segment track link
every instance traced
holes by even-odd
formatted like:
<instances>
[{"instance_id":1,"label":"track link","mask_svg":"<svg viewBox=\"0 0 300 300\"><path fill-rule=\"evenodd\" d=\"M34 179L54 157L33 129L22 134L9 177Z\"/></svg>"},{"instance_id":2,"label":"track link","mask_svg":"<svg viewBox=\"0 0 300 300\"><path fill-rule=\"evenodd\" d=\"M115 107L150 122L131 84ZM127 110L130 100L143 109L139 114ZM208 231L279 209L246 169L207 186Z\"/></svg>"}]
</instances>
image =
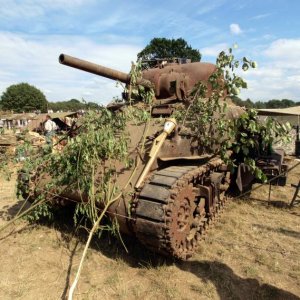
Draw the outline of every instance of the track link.
<instances>
[{"instance_id":1,"label":"track link","mask_svg":"<svg viewBox=\"0 0 300 300\"><path fill-rule=\"evenodd\" d=\"M219 198L209 210L205 208L203 203L204 199L200 197L197 192L197 185L202 184L208 179L212 172L216 171L223 161L219 159L215 159L202 166L172 166L155 172L136 197L132 206L132 214L135 220L134 227L135 233L137 237L147 248L165 255L171 255L180 259L187 259L194 253L199 243L208 228L214 221L224 205L226 197Z\"/></svg>"}]
</instances>

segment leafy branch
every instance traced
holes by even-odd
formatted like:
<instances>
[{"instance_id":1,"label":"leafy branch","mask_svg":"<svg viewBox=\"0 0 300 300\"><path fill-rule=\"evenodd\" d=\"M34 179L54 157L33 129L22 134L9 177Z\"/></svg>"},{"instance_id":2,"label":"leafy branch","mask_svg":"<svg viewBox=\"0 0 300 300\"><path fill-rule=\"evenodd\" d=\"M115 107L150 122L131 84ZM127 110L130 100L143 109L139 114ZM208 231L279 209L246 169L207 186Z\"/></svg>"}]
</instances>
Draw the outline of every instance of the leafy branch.
<instances>
[{"instance_id":1,"label":"leafy branch","mask_svg":"<svg viewBox=\"0 0 300 300\"><path fill-rule=\"evenodd\" d=\"M216 63L216 70L210 77L207 83L199 82L194 88L190 96L190 104L187 109L183 107L175 113L175 118L182 123L183 128L189 132L197 142L199 150L203 152L219 154L232 171L241 163L248 165L256 177L264 181L266 177L256 165L256 159L261 155L270 155L272 151L272 145L275 139L285 139L290 128L289 125L281 125L269 117L264 124L258 118L256 110L247 110L236 107L230 106L230 98L239 94L241 89L247 89L247 84L241 76L237 75L239 69L246 71L257 66L256 62L250 60L244 57L240 60L236 59L231 48L226 52L222 51L217 58ZM228 150L234 153L230 157Z\"/></svg>"}]
</instances>

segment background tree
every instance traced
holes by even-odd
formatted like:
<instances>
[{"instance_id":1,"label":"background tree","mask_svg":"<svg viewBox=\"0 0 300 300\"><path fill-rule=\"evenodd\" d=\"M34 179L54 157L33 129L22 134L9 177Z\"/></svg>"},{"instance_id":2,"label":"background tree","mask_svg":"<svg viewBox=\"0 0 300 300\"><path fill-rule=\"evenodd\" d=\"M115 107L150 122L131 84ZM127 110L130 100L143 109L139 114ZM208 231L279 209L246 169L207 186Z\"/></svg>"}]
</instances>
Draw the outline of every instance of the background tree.
<instances>
[{"instance_id":1,"label":"background tree","mask_svg":"<svg viewBox=\"0 0 300 300\"><path fill-rule=\"evenodd\" d=\"M180 38L176 39L158 38L153 38L150 42L142 51L138 53L137 58L144 60L151 60L159 58L166 58L170 59L175 57L182 58L188 58L192 60L192 62L200 61L201 57L199 50L193 48L189 45L187 43L184 39Z\"/></svg>"},{"instance_id":2,"label":"background tree","mask_svg":"<svg viewBox=\"0 0 300 300\"><path fill-rule=\"evenodd\" d=\"M232 96L231 98L234 104L244 107L249 108L254 108L258 109L271 108L275 109L278 108L286 108L300 105L300 102L292 101L294 100L285 99L277 100L279 99L274 99L266 101L258 101L254 102L252 101L248 98L247 100L243 100L240 98L236 96Z\"/></svg>"},{"instance_id":3,"label":"background tree","mask_svg":"<svg viewBox=\"0 0 300 300\"><path fill-rule=\"evenodd\" d=\"M95 110L100 108L100 105L94 102L88 102L88 103L80 101L76 99L72 99L67 101L49 102L48 104L48 108L53 110L54 111L75 111L83 109L85 110L90 109Z\"/></svg>"},{"instance_id":4,"label":"background tree","mask_svg":"<svg viewBox=\"0 0 300 300\"><path fill-rule=\"evenodd\" d=\"M45 96L40 90L33 86L26 83L19 83L21 84L10 85L6 90L1 97L1 105L3 110L12 110L16 112L30 112L36 110L40 110L44 113L47 109L47 101Z\"/></svg>"}]
</instances>

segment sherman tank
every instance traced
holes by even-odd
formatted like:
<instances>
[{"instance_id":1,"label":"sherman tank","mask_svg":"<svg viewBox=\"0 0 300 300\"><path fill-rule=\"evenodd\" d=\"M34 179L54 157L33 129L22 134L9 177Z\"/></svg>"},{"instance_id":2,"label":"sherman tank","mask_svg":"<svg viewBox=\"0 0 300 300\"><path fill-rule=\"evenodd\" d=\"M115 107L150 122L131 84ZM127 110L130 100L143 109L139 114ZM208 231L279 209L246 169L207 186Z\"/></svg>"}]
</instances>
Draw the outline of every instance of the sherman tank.
<instances>
[{"instance_id":1,"label":"sherman tank","mask_svg":"<svg viewBox=\"0 0 300 300\"><path fill-rule=\"evenodd\" d=\"M152 117L150 124L134 124L128 123L127 130L130 138L129 155L132 159L140 161L135 173L122 165L115 165L118 172L118 184L124 195L109 207L108 214L111 218L117 220L121 232L134 236L146 247L156 252L182 259L186 259L193 255L208 228L214 221L226 203L228 189L232 180L228 168L221 158L212 151L208 153L195 140L190 132L183 130L182 126L172 117L177 105L188 102L191 91L198 82L207 82L212 73L216 70L216 66L210 63L192 62L178 59L171 62L164 60L158 60L156 67L144 70L141 79L137 79L137 84L153 89L155 94L151 113ZM64 54L60 54L59 63L130 85L131 78L129 74L108 68ZM265 171L270 173L271 177L281 173L284 169L282 162L283 154L278 154L280 159L275 162L274 158L266 157L260 159ZM245 111L241 107L233 106L229 108L226 117L235 118ZM76 201L83 201L82 196L75 192L69 191L61 195ZM138 153L137 147L145 136L146 131L145 153ZM120 109L120 105L109 105L109 109L114 110ZM240 177L250 178L245 171Z\"/></svg>"}]
</instances>

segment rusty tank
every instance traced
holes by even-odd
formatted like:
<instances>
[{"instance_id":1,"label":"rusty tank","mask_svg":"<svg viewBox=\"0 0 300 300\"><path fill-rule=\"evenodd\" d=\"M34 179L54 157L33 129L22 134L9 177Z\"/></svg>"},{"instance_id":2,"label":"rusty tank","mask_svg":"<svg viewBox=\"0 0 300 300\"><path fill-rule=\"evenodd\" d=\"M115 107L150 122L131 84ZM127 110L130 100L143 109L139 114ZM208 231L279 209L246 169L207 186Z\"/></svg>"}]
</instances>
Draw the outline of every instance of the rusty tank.
<instances>
[{"instance_id":1,"label":"rusty tank","mask_svg":"<svg viewBox=\"0 0 300 300\"><path fill-rule=\"evenodd\" d=\"M133 159L139 159L140 163L133 176L131 171L121 166L115 166L119 169L118 184L120 189L124 191L123 196L109 207L108 214L111 218L117 220L121 232L135 236L146 247L156 252L182 259L187 259L193 255L209 226L213 223L225 204L231 179L229 170L221 158L213 153L208 154L195 142L190 133L184 131L172 116L177 104L187 102L191 91L198 82L208 82L209 77L216 69L215 65L201 62L183 63L179 61L170 63L160 60L155 68L147 69L142 72L142 79L138 79L137 83L147 88L154 88L155 98L151 113L153 117L148 128L143 124L128 124L127 130L130 137L129 154ZM75 68L114 80L117 80L129 85L131 80L130 75L64 54L60 54L59 63ZM236 106L228 110L227 117L234 118L243 113L244 109ZM145 130L147 130L145 149L143 156L136 151L137 145L141 143ZM82 201L82 197L73 192L68 192L64 195L76 201ZM114 110L119 108L112 105L108 108ZM278 175L282 170L277 166ZM267 162L264 169L269 170Z\"/></svg>"}]
</instances>

